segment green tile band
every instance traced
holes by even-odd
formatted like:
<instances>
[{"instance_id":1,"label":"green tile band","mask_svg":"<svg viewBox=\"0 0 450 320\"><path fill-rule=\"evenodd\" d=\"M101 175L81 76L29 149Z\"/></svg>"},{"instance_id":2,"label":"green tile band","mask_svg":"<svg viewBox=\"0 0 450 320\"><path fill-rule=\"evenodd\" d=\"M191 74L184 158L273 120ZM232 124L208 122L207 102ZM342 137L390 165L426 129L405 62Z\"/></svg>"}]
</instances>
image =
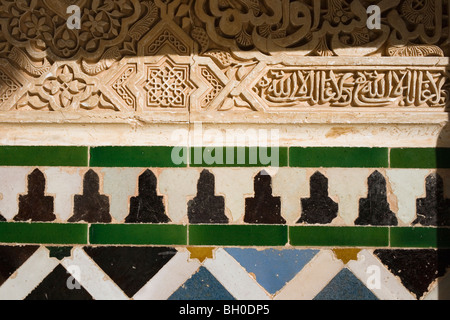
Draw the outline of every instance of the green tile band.
<instances>
[{"instance_id":1,"label":"green tile band","mask_svg":"<svg viewBox=\"0 0 450 320\"><path fill-rule=\"evenodd\" d=\"M192 147L190 150L189 165L192 167L284 167L288 166L288 148L284 147Z\"/></svg>"},{"instance_id":2,"label":"green tile band","mask_svg":"<svg viewBox=\"0 0 450 320\"><path fill-rule=\"evenodd\" d=\"M114 245L187 245L187 226L180 225L160 224L94 224L90 226L89 235L89 244Z\"/></svg>"},{"instance_id":3,"label":"green tile band","mask_svg":"<svg viewBox=\"0 0 450 320\"><path fill-rule=\"evenodd\" d=\"M411 227L390 227L390 246L396 248L450 248L450 229L446 228L418 227L417 228Z\"/></svg>"},{"instance_id":4,"label":"green tile band","mask_svg":"<svg viewBox=\"0 0 450 320\"><path fill-rule=\"evenodd\" d=\"M0 243L40 244L63 245L67 245L88 244L87 240L88 228L88 224L70 224L48 223L37 223L9 222L0 222Z\"/></svg>"},{"instance_id":5,"label":"green tile band","mask_svg":"<svg viewBox=\"0 0 450 320\"><path fill-rule=\"evenodd\" d=\"M90 166L93 167L187 167L187 148L183 147L170 147L164 146L142 147L108 147L92 147L90 150Z\"/></svg>"},{"instance_id":6,"label":"green tile band","mask_svg":"<svg viewBox=\"0 0 450 320\"><path fill-rule=\"evenodd\" d=\"M395 148L390 150L390 164L391 168L407 168L428 169L432 169L439 168L446 169L450 168L450 148Z\"/></svg>"},{"instance_id":7,"label":"green tile band","mask_svg":"<svg viewBox=\"0 0 450 320\"><path fill-rule=\"evenodd\" d=\"M289 233L290 245L295 246L342 247L385 247L389 246L389 227L342 227L320 226L293 226L289 228Z\"/></svg>"},{"instance_id":8,"label":"green tile band","mask_svg":"<svg viewBox=\"0 0 450 320\"><path fill-rule=\"evenodd\" d=\"M231 246L285 246L287 243L287 226L279 225L189 225L189 245Z\"/></svg>"},{"instance_id":9,"label":"green tile band","mask_svg":"<svg viewBox=\"0 0 450 320\"><path fill-rule=\"evenodd\" d=\"M51 146L0 146L0 166L62 166L81 167L88 166L88 147Z\"/></svg>"},{"instance_id":10,"label":"green tile band","mask_svg":"<svg viewBox=\"0 0 450 320\"><path fill-rule=\"evenodd\" d=\"M319 167L332 168L387 168L389 164L388 154L388 148L357 148L335 147L312 147L308 148L296 147L291 147L289 150L289 166L294 167L315 168Z\"/></svg>"}]
</instances>

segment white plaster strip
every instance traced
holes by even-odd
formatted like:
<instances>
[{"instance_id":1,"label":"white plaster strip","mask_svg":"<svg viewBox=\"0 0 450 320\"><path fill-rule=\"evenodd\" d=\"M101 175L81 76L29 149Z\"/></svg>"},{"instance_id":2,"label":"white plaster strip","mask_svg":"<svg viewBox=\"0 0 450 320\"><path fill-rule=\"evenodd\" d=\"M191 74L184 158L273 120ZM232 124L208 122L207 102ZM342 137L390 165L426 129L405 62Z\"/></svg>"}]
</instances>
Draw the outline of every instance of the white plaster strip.
<instances>
[{"instance_id":1,"label":"white plaster strip","mask_svg":"<svg viewBox=\"0 0 450 320\"><path fill-rule=\"evenodd\" d=\"M0 300L23 300L54 270L59 263L58 259L49 258L49 252L45 247L41 247L9 278L0 288Z\"/></svg>"},{"instance_id":2,"label":"white plaster strip","mask_svg":"<svg viewBox=\"0 0 450 320\"><path fill-rule=\"evenodd\" d=\"M215 253L215 258L206 260L204 265L213 275L229 292L232 295L238 300L266 300L270 299L269 295L266 292L243 268L236 260L223 249L219 248Z\"/></svg>"},{"instance_id":3,"label":"white plaster strip","mask_svg":"<svg viewBox=\"0 0 450 320\"><path fill-rule=\"evenodd\" d=\"M324 289L329 282L343 269L344 265L341 260L336 259L332 251L328 250L322 250L275 296L273 300L311 300Z\"/></svg>"},{"instance_id":4,"label":"white plaster strip","mask_svg":"<svg viewBox=\"0 0 450 320\"><path fill-rule=\"evenodd\" d=\"M347 265L348 269L365 284L367 288L373 292L380 300L415 300L415 298L401 283L399 279L386 269L384 265L367 250L363 250L358 255L358 261L349 261ZM373 277L379 277L379 285L378 289Z\"/></svg>"},{"instance_id":5,"label":"white plaster strip","mask_svg":"<svg viewBox=\"0 0 450 320\"><path fill-rule=\"evenodd\" d=\"M193 260L189 260L189 254L188 250L183 252L178 252L149 282L134 295L133 300L166 300L198 270L201 265L199 261L195 259Z\"/></svg>"},{"instance_id":6,"label":"white plaster strip","mask_svg":"<svg viewBox=\"0 0 450 320\"><path fill-rule=\"evenodd\" d=\"M77 247L73 249L72 256L62 260L61 263L68 271L72 267L79 268L79 273L72 273L73 276L90 295L96 300L125 300L129 299L123 292L95 262L85 253L81 247Z\"/></svg>"}]
</instances>

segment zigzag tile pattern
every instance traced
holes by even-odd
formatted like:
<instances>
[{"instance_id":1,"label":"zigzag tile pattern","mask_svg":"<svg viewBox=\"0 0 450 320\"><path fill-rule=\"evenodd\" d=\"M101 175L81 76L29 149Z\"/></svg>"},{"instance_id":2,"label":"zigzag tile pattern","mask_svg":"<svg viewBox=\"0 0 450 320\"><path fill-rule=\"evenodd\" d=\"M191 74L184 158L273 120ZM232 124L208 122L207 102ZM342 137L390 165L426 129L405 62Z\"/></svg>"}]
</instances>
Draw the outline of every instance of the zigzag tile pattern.
<instances>
[{"instance_id":1,"label":"zigzag tile pattern","mask_svg":"<svg viewBox=\"0 0 450 320\"><path fill-rule=\"evenodd\" d=\"M357 249L346 258L346 251L289 249L266 249L213 247L207 249L211 252L202 258L190 247L73 247L62 256L55 257L50 253L54 249L41 246L31 247L10 246L1 248L0 259L10 261L10 267L2 269L3 280L0 286L0 298L45 300L50 299L117 299L188 300L196 299L221 300L314 299L318 300L433 299L448 297L444 289L449 280L450 250L379 250ZM42 266L41 273L32 272L36 263ZM162 280L166 284L161 287Z\"/></svg>"}]
</instances>

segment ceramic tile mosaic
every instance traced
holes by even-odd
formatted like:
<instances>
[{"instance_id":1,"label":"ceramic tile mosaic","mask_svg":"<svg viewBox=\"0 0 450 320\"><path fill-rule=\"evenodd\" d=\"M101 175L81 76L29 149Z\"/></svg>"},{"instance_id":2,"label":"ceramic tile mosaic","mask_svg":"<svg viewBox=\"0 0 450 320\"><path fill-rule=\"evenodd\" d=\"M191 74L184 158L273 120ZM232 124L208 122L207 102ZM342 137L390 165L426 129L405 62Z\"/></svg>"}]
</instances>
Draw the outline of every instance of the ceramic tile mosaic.
<instances>
[{"instance_id":1,"label":"ceramic tile mosaic","mask_svg":"<svg viewBox=\"0 0 450 320\"><path fill-rule=\"evenodd\" d=\"M450 0L429 1L291 0L132 0L0 1L0 299L5 300L435 300L450 299L450 145L449 16Z\"/></svg>"}]
</instances>

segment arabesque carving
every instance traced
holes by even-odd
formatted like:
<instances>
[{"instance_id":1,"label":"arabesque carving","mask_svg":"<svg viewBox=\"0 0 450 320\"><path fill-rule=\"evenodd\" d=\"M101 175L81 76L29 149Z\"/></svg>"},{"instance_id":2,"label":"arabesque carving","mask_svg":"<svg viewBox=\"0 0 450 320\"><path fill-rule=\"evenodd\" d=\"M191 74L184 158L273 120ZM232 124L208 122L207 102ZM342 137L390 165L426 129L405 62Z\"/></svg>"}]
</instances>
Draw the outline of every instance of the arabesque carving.
<instances>
[{"instance_id":1,"label":"arabesque carving","mask_svg":"<svg viewBox=\"0 0 450 320\"><path fill-rule=\"evenodd\" d=\"M296 111L317 108L395 108L412 111L416 109L443 109L448 106L449 92L447 65L450 52L450 0L156 0L0 0L0 59L6 63L0 67L0 111L6 111L112 112L152 113L156 112L219 113L247 112L274 113L285 110ZM68 5L79 6L81 14L80 29L67 28ZM381 27L375 30L367 26L369 5L378 5L381 12Z\"/></svg>"}]
</instances>

